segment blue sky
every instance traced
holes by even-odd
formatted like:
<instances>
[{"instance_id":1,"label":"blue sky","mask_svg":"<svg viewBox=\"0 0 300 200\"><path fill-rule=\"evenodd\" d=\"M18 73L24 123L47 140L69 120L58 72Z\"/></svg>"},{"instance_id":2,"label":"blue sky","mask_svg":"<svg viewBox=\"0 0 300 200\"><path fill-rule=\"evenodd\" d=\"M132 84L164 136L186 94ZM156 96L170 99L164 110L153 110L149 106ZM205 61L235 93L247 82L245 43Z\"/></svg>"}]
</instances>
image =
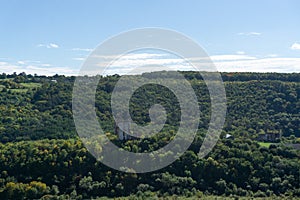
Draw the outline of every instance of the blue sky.
<instances>
[{"instance_id":1,"label":"blue sky","mask_svg":"<svg viewBox=\"0 0 300 200\"><path fill-rule=\"evenodd\" d=\"M52 74L56 73L70 75L76 73L93 48L109 37L130 29L146 27L158 27L176 30L192 38L200 44L212 58L220 71L266 71L289 72L300 72L300 1L284 0L280 1L272 0L267 1L259 0L244 1L232 0L190 1L162 0L140 1L104 1L54 0L48 1L28 0L24 1L8 0L3 0L0 4L0 72L12 73L13 71L30 73L47 74Z\"/></svg>"}]
</instances>

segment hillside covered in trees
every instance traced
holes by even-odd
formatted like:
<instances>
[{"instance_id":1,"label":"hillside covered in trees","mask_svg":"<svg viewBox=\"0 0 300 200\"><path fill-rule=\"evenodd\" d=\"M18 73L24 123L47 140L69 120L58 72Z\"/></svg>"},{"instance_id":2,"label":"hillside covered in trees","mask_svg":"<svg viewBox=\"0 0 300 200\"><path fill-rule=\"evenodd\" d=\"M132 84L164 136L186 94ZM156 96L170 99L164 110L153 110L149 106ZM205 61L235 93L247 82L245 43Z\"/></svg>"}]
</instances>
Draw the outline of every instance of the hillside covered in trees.
<instances>
[{"instance_id":1,"label":"hillside covered in trees","mask_svg":"<svg viewBox=\"0 0 300 200\"><path fill-rule=\"evenodd\" d=\"M150 198L165 197L174 195L198 198L211 195L225 196L262 197L278 198L289 197L300 197L300 151L290 145L300 143L300 74L258 73L222 73L227 99L227 116L220 140L209 155L202 159L196 157L206 132L210 118L211 103L208 90L200 75L195 72L181 72L192 85L198 100L201 113L198 133L188 151L179 159L171 165L161 170L146 174L124 173L110 169L91 156L77 136L72 115L72 91L75 78L56 75L51 77L21 74L0 74L0 199L87 199L101 197L115 197ZM96 114L103 129L114 143L131 152L145 152L154 150L167 144L176 132L180 119L179 104L173 93L166 88L151 84L146 85L135 91L130 103L130 113L136 123L144 125L150 122L148 108L157 103L163 105L167 112L166 124L161 132L153 137L140 140L119 141L114 134L114 122L110 107L111 94L120 75L101 77L96 94ZM281 137L273 141L257 142L258 135L279 133ZM155 73L147 73L140 76L150 78ZM227 133L234 137L225 139ZM170 72L161 72L167 77Z\"/></svg>"}]
</instances>

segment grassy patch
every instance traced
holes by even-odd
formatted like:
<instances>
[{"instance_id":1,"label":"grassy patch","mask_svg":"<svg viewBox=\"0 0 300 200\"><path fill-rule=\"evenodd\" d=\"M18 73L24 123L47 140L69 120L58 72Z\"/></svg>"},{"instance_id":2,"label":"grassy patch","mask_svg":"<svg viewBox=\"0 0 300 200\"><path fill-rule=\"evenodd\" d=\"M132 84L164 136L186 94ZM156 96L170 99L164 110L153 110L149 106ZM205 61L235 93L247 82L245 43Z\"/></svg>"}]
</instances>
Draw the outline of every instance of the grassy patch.
<instances>
[{"instance_id":1,"label":"grassy patch","mask_svg":"<svg viewBox=\"0 0 300 200\"><path fill-rule=\"evenodd\" d=\"M13 78L7 78L3 79L0 79L0 81L7 81L15 79Z\"/></svg>"},{"instance_id":2,"label":"grassy patch","mask_svg":"<svg viewBox=\"0 0 300 200\"><path fill-rule=\"evenodd\" d=\"M24 86L24 87L32 89L30 88L36 88L41 87L42 84L40 83L20 83L20 85Z\"/></svg>"},{"instance_id":3,"label":"grassy patch","mask_svg":"<svg viewBox=\"0 0 300 200\"><path fill-rule=\"evenodd\" d=\"M29 90L27 89L8 89L11 91L15 93L25 93Z\"/></svg>"},{"instance_id":4,"label":"grassy patch","mask_svg":"<svg viewBox=\"0 0 300 200\"><path fill-rule=\"evenodd\" d=\"M264 142L258 142L260 146L269 148L270 145L274 143Z\"/></svg>"}]
</instances>

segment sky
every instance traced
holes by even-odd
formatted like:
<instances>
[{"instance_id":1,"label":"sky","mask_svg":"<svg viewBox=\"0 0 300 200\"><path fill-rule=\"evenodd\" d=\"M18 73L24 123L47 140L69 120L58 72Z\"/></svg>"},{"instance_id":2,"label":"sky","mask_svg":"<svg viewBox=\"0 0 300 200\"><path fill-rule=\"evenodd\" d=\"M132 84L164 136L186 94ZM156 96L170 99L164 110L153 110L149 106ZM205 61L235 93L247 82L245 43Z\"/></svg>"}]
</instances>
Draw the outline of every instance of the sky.
<instances>
[{"instance_id":1,"label":"sky","mask_svg":"<svg viewBox=\"0 0 300 200\"><path fill-rule=\"evenodd\" d=\"M143 1L139 0L115 1L87 0L83 1L75 0L48 0L43 1L35 0L1 0L0 5L0 73L24 72L33 74L48 75L59 74L76 75L87 57L99 44L114 35L133 29L147 27L154 27L171 29L182 33L196 41L209 55L219 71L254 72L300 72L300 0L250 0L246 1L230 0L212 0L208 1L192 0L183 1L171 0L159 0ZM138 53L127 57L127 61L138 60L145 62L149 59L153 60L157 58L149 52L145 59L145 53Z\"/></svg>"}]
</instances>

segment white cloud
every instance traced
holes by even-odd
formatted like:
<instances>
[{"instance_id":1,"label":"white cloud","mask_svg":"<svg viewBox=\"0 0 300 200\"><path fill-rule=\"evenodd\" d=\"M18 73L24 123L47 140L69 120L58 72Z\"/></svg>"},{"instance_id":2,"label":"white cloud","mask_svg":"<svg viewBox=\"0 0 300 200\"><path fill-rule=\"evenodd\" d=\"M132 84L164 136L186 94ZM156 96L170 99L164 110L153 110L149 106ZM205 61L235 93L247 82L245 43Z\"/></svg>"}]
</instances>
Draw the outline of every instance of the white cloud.
<instances>
[{"instance_id":1,"label":"white cloud","mask_svg":"<svg viewBox=\"0 0 300 200\"><path fill-rule=\"evenodd\" d=\"M234 54L232 55L216 55L210 56L210 60L212 60L217 70L223 72L282 72L286 73L295 72L300 72L300 58L286 58L274 57L278 55L272 55L272 54L267 57L258 57L247 55L238 55ZM166 70L167 68L175 70L195 70L195 68L184 60L178 57L174 57L170 56L162 55L159 56L155 54L151 55L152 54L131 54L120 58L112 63L107 63L109 67L106 69L105 74L125 74L129 72L134 69L139 68L139 72ZM195 62L198 69L196 70L210 71L214 71L214 69L210 68L211 64L208 58L202 57L200 58L194 58L188 59L192 62ZM96 72L101 73L105 66L100 66L100 63L97 67ZM86 73L89 74L96 74L91 71ZM110 56L106 56L107 58ZM137 72L138 70L134 71Z\"/></svg>"},{"instance_id":2,"label":"white cloud","mask_svg":"<svg viewBox=\"0 0 300 200\"><path fill-rule=\"evenodd\" d=\"M167 56L170 54L166 54L150 53L129 53L131 54L119 55L91 55L95 58L107 59L109 60L114 59L119 57L124 60L138 60L145 59L162 58Z\"/></svg>"},{"instance_id":3,"label":"white cloud","mask_svg":"<svg viewBox=\"0 0 300 200\"><path fill-rule=\"evenodd\" d=\"M0 57L0 60L10 60L10 58L6 57Z\"/></svg>"},{"instance_id":4,"label":"white cloud","mask_svg":"<svg viewBox=\"0 0 300 200\"><path fill-rule=\"evenodd\" d=\"M74 60L78 61L82 61L86 59L87 58L77 57L75 58L71 58Z\"/></svg>"},{"instance_id":5,"label":"white cloud","mask_svg":"<svg viewBox=\"0 0 300 200\"><path fill-rule=\"evenodd\" d=\"M294 43L290 48L293 50L300 50L300 43Z\"/></svg>"},{"instance_id":6,"label":"white cloud","mask_svg":"<svg viewBox=\"0 0 300 200\"><path fill-rule=\"evenodd\" d=\"M21 60L16 62L18 63L16 64L21 65L38 65L43 66L47 66L50 64L44 64L40 62L42 61L34 60Z\"/></svg>"},{"instance_id":7,"label":"white cloud","mask_svg":"<svg viewBox=\"0 0 300 200\"><path fill-rule=\"evenodd\" d=\"M247 60L229 61L215 62L216 68L217 66L218 71L235 72L278 72L287 73L296 72L300 72L300 58L262 58L260 59Z\"/></svg>"},{"instance_id":8,"label":"white cloud","mask_svg":"<svg viewBox=\"0 0 300 200\"><path fill-rule=\"evenodd\" d=\"M58 45L54 43L49 43L51 44L38 44L37 47L41 47L52 48L59 48L59 45Z\"/></svg>"},{"instance_id":9,"label":"white cloud","mask_svg":"<svg viewBox=\"0 0 300 200\"><path fill-rule=\"evenodd\" d=\"M263 33L257 32L241 32L237 34L239 35L252 36L258 36L262 34Z\"/></svg>"},{"instance_id":10,"label":"white cloud","mask_svg":"<svg viewBox=\"0 0 300 200\"><path fill-rule=\"evenodd\" d=\"M70 50L75 51L83 51L90 52L94 50L90 48L73 48Z\"/></svg>"},{"instance_id":11,"label":"white cloud","mask_svg":"<svg viewBox=\"0 0 300 200\"><path fill-rule=\"evenodd\" d=\"M223 72L281 72L285 73L296 72L300 73L300 58L292 58L276 57L272 54L265 57L256 57L244 54L240 55L214 55L209 57L213 62L217 70ZM194 70L196 69L185 60L175 56L171 56L167 54L143 53L131 53L133 54L128 54L113 62L107 64L112 64L106 69L105 73L102 72L106 66L97 66L98 73L104 74L124 74L128 73L132 70L138 68L138 73L145 72L167 70ZM79 70L69 67L54 67L49 64L45 64L38 61L28 61L20 61L14 64L7 62L0 62L0 66L1 72L9 73L18 72L16 73L26 72L27 74L54 75L54 74L77 75ZM213 71L207 67L211 65L208 58L204 57L199 58L194 58L188 59L192 62L196 62L198 70ZM85 58L78 57L73 59L77 60L84 60ZM115 56L105 56L109 60ZM85 72L88 74L94 74L96 73L91 73Z\"/></svg>"},{"instance_id":12,"label":"white cloud","mask_svg":"<svg viewBox=\"0 0 300 200\"><path fill-rule=\"evenodd\" d=\"M237 51L236 54L240 55L244 55L246 53L243 51Z\"/></svg>"},{"instance_id":13,"label":"white cloud","mask_svg":"<svg viewBox=\"0 0 300 200\"><path fill-rule=\"evenodd\" d=\"M276 54L269 54L265 57L269 57L274 58L279 56Z\"/></svg>"},{"instance_id":14,"label":"white cloud","mask_svg":"<svg viewBox=\"0 0 300 200\"><path fill-rule=\"evenodd\" d=\"M40 64L40 66L45 67L49 67L53 65L49 64Z\"/></svg>"},{"instance_id":15,"label":"white cloud","mask_svg":"<svg viewBox=\"0 0 300 200\"><path fill-rule=\"evenodd\" d=\"M57 44L51 43L49 45L50 48L59 48L59 46Z\"/></svg>"},{"instance_id":16,"label":"white cloud","mask_svg":"<svg viewBox=\"0 0 300 200\"><path fill-rule=\"evenodd\" d=\"M16 64L12 64L7 62L0 62L0 65L1 73L6 73L11 74L15 72L18 73L24 72L27 74L35 74L35 73L39 75L53 75L57 74L72 75L76 75L78 74L78 70L70 68L71 67L51 67L51 65L49 64L45 64L27 65L25 62L25 65Z\"/></svg>"},{"instance_id":17,"label":"white cloud","mask_svg":"<svg viewBox=\"0 0 300 200\"><path fill-rule=\"evenodd\" d=\"M214 61L229 61L234 60L232 61L237 60L252 60L256 59L256 57L245 55L213 55L215 56L210 56L211 60Z\"/></svg>"},{"instance_id":18,"label":"white cloud","mask_svg":"<svg viewBox=\"0 0 300 200\"><path fill-rule=\"evenodd\" d=\"M24 65L25 63L25 61L18 61L17 63L21 65Z\"/></svg>"}]
</instances>

